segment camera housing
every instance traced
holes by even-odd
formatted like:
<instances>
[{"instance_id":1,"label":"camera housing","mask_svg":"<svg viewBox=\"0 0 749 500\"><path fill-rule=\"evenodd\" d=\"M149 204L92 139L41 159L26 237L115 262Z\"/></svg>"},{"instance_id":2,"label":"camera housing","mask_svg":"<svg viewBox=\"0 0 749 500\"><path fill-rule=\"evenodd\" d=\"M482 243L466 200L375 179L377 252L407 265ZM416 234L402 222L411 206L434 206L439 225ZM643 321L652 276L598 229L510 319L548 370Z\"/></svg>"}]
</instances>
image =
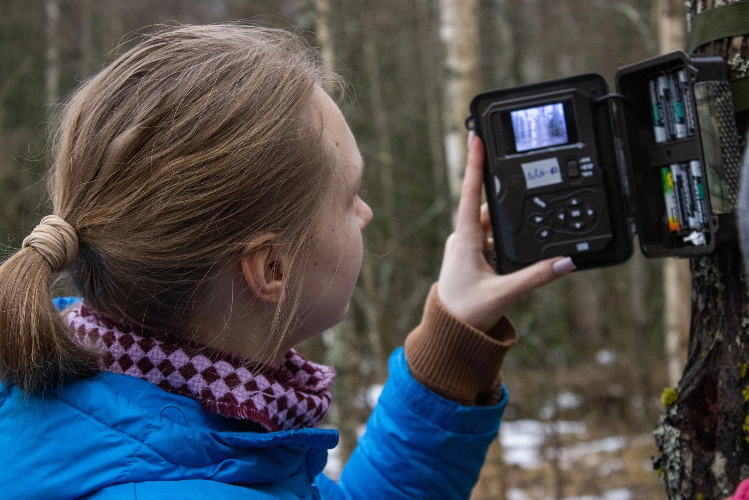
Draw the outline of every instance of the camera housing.
<instances>
[{"instance_id":1,"label":"camera housing","mask_svg":"<svg viewBox=\"0 0 749 500\"><path fill-rule=\"evenodd\" d=\"M642 252L648 257L691 256L713 252L719 225L717 213L731 213L738 188L739 150L730 91L726 77L725 63L721 58L691 56L679 51L621 68L617 73L617 94L609 94L605 79L597 74L579 75L564 79L479 94L472 100L467 124L485 143L484 179L495 246L496 272L506 274L548 257L571 256L578 270L618 264L628 260L633 251L633 234L638 233Z\"/></svg>"}]
</instances>

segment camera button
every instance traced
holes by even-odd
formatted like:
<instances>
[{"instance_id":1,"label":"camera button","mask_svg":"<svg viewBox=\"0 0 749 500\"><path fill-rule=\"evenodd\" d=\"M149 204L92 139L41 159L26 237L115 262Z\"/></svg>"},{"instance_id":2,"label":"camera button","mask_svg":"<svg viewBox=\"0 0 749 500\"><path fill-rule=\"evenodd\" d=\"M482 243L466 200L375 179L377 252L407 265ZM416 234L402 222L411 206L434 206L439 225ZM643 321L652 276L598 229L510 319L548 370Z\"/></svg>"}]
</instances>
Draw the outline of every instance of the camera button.
<instances>
[{"instance_id":1,"label":"camera button","mask_svg":"<svg viewBox=\"0 0 749 500\"><path fill-rule=\"evenodd\" d=\"M544 241L548 239L551 235L551 231L547 228L542 228L536 235L537 239L541 241Z\"/></svg>"},{"instance_id":2,"label":"camera button","mask_svg":"<svg viewBox=\"0 0 749 500\"><path fill-rule=\"evenodd\" d=\"M531 215L529 221L534 225L540 225L544 223L546 219L544 215L536 213Z\"/></svg>"},{"instance_id":3,"label":"camera button","mask_svg":"<svg viewBox=\"0 0 749 500\"><path fill-rule=\"evenodd\" d=\"M571 208L567 210L567 214L569 219L571 220L580 219L583 217L583 210L580 206L580 208Z\"/></svg>"},{"instance_id":4,"label":"camera button","mask_svg":"<svg viewBox=\"0 0 749 500\"><path fill-rule=\"evenodd\" d=\"M542 208L546 208L548 203L539 197L537 196L532 199L533 203Z\"/></svg>"},{"instance_id":5,"label":"camera button","mask_svg":"<svg viewBox=\"0 0 749 500\"><path fill-rule=\"evenodd\" d=\"M564 225L566 220L566 215L565 211L561 211L556 214L554 219L556 223L560 225Z\"/></svg>"},{"instance_id":6,"label":"camera button","mask_svg":"<svg viewBox=\"0 0 749 500\"><path fill-rule=\"evenodd\" d=\"M579 177L580 173L579 165L578 164L577 160L569 160L567 163L567 173L569 178L575 178Z\"/></svg>"}]
</instances>

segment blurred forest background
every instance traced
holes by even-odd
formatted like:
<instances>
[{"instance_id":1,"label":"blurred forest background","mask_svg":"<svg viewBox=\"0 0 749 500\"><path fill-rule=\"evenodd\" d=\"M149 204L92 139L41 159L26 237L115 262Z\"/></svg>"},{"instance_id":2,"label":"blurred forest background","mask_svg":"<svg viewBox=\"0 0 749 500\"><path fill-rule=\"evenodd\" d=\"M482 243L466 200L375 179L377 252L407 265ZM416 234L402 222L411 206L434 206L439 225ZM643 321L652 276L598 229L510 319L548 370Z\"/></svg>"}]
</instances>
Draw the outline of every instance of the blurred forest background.
<instances>
[{"instance_id":1,"label":"blurred forest background","mask_svg":"<svg viewBox=\"0 0 749 500\"><path fill-rule=\"evenodd\" d=\"M46 148L50 114L78 84L97 72L155 24L201 24L240 20L293 30L321 49L319 55L351 84L342 105L367 163L364 196L376 215L365 233L366 256L349 315L341 325L301 347L316 360L335 365L339 374L328 424L341 429L341 442L327 471L335 477L354 445L387 375L387 356L419 321L427 290L437 277L445 238L449 235L465 151L466 134L462 124L471 96L477 92L589 72L602 73L612 87L616 68L660 53L665 19L670 19L673 36L681 36L684 17L680 3L655 0L182 0L0 0L0 258L12 253L50 206L45 196ZM524 300L509 314L521 335L503 370L511 393L500 440L494 445L473 497L517 500L549 498L621 500L666 497L648 460L656 451L650 435L662 410L659 395L669 383L665 347L663 261L646 261L638 252L626 265L574 274Z\"/></svg>"}]
</instances>

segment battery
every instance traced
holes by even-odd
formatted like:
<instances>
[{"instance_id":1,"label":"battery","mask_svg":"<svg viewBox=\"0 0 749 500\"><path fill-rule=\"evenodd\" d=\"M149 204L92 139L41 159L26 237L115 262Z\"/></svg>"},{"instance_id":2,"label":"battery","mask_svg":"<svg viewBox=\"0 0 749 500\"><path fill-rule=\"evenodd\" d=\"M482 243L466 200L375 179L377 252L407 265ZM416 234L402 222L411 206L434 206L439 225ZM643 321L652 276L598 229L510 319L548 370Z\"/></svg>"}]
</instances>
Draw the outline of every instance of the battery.
<instances>
[{"instance_id":1,"label":"battery","mask_svg":"<svg viewBox=\"0 0 749 500\"><path fill-rule=\"evenodd\" d=\"M684 109L684 114L686 130L686 137L695 136L695 112L693 105L691 91L687 76L686 69L682 69L677 72L677 79L679 83L680 93Z\"/></svg>"},{"instance_id":2,"label":"battery","mask_svg":"<svg viewBox=\"0 0 749 500\"><path fill-rule=\"evenodd\" d=\"M689 228L698 230L704 227L702 219L702 212L699 207L699 196L694 189L694 181L691 168L690 163L682 163L680 166L681 174L679 180L679 187L681 194L682 206L686 205L687 221Z\"/></svg>"},{"instance_id":3,"label":"battery","mask_svg":"<svg viewBox=\"0 0 749 500\"><path fill-rule=\"evenodd\" d=\"M672 124L673 138L678 139L687 137L687 129L685 117L684 102L682 91L679 80L678 74L670 73L668 77L670 104L670 123Z\"/></svg>"},{"instance_id":4,"label":"battery","mask_svg":"<svg viewBox=\"0 0 749 500\"><path fill-rule=\"evenodd\" d=\"M670 167L663 167L661 170L664 200L666 209L667 223L670 231L674 232L678 232L681 230L682 226L680 219L680 210L677 204L677 200L673 182L672 171Z\"/></svg>"},{"instance_id":5,"label":"battery","mask_svg":"<svg viewBox=\"0 0 749 500\"><path fill-rule=\"evenodd\" d=\"M707 201L706 201L704 184L702 178L702 172L699 160L693 160L689 163L692 185L692 191L695 202L694 205L696 218L699 224L699 229L705 229L708 227L707 210Z\"/></svg>"},{"instance_id":6,"label":"battery","mask_svg":"<svg viewBox=\"0 0 749 500\"><path fill-rule=\"evenodd\" d=\"M649 81L649 89L653 122L653 127L655 138L655 142L658 143L666 142L667 138L663 113L663 107L659 96L657 79L653 79Z\"/></svg>"},{"instance_id":7,"label":"battery","mask_svg":"<svg viewBox=\"0 0 749 500\"><path fill-rule=\"evenodd\" d=\"M676 138L674 129L675 125L673 120L674 114L672 110L672 103L669 79L668 75L664 73L657 76L657 84L658 98L661 105L661 114L664 125L666 138L667 142Z\"/></svg>"},{"instance_id":8,"label":"battery","mask_svg":"<svg viewBox=\"0 0 749 500\"><path fill-rule=\"evenodd\" d=\"M692 217L692 209L691 190L688 183L688 178L681 164L671 164L670 167L672 174L672 180L680 216L680 222L681 228L685 230L692 227L691 221Z\"/></svg>"}]
</instances>

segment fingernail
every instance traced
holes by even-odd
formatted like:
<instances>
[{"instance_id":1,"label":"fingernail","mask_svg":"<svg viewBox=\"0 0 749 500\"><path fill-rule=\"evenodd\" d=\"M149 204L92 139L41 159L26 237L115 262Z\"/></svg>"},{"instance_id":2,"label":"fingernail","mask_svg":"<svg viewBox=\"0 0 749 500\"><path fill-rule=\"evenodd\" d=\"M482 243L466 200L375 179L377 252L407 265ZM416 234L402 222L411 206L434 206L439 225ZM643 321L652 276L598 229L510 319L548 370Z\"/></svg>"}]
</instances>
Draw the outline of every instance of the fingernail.
<instances>
[{"instance_id":1,"label":"fingernail","mask_svg":"<svg viewBox=\"0 0 749 500\"><path fill-rule=\"evenodd\" d=\"M567 274L571 272L577 268L570 257L565 258L555 262L552 267L554 272L557 276L562 276Z\"/></svg>"},{"instance_id":2,"label":"fingernail","mask_svg":"<svg viewBox=\"0 0 749 500\"><path fill-rule=\"evenodd\" d=\"M469 130L469 131L467 142L467 146L469 150L475 136L475 134L473 130Z\"/></svg>"}]
</instances>

